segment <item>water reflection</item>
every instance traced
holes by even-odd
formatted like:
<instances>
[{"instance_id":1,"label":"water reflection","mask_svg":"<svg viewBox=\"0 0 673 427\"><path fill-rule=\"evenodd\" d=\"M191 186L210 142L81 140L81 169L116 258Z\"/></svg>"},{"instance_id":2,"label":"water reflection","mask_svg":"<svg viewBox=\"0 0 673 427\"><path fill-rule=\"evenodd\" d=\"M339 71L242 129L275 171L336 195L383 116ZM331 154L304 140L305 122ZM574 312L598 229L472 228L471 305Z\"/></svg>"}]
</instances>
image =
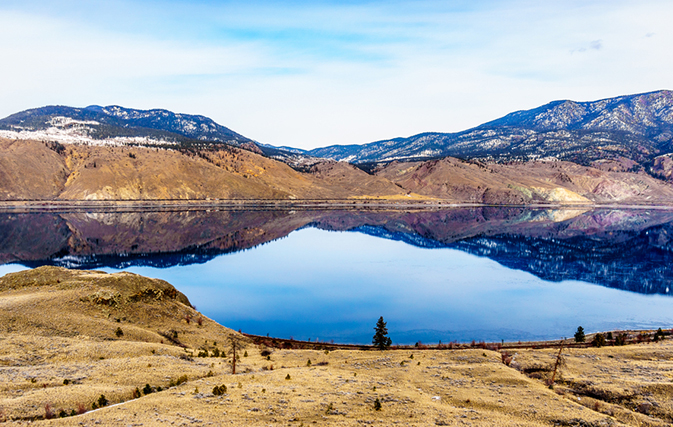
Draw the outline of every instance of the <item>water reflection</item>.
<instances>
[{"instance_id":1,"label":"water reflection","mask_svg":"<svg viewBox=\"0 0 673 427\"><path fill-rule=\"evenodd\" d=\"M0 263L18 263L30 267L47 264L78 268L149 266L161 268L207 262L222 254L248 249L287 236L294 231L309 227L325 230L352 231L425 248L450 248L491 259L506 267L526 271L548 281L577 280L645 294L670 294L673 269L673 212L665 210L562 210L511 208L475 208L408 212L394 211L267 211L220 210L216 211L93 212L35 213L0 213Z\"/></svg>"},{"instance_id":2,"label":"water reflection","mask_svg":"<svg viewBox=\"0 0 673 427\"><path fill-rule=\"evenodd\" d=\"M513 208L478 208L420 211L244 211L240 210L204 211L0 213L0 274L22 268L48 264L79 268L123 269L167 280L183 291L202 312L227 326L258 334L364 343L370 341L374 322L382 315L386 318L395 343L429 342L478 339L491 340L544 339L570 335L579 324L588 331L640 327L673 327L673 299L669 297L673 254L671 240L673 213L665 210L536 210Z\"/></svg>"},{"instance_id":3,"label":"water reflection","mask_svg":"<svg viewBox=\"0 0 673 427\"><path fill-rule=\"evenodd\" d=\"M357 233L339 233L307 228L294 233L288 238L250 250L216 258L204 264L160 269L149 267L131 267L131 271L168 280L189 296L192 302L207 315L230 327L261 335L366 343L370 341L376 319L382 314L388 322L392 339L397 343L485 340L518 340L556 338L571 335L579 324L589 331L673 325L673 299L660 295L643 295L572 281L546 282L529 273L505 267L492 260L453 249L428 249Z\"/></svg>"}]
</instances>

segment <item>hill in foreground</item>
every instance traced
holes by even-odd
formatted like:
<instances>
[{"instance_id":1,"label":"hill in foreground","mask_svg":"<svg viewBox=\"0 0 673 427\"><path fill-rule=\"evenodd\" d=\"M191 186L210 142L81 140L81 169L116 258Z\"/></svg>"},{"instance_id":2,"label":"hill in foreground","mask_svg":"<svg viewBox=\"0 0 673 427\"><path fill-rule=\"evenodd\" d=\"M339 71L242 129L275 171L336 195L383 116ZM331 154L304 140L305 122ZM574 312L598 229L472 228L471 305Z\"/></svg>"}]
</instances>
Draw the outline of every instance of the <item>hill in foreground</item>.
<instances>
[{"instance_id":1,"label":"hill in foreground","mask_svg":"<svg viewBox=\"0 0 673 427\"><path fill-rule=\"evenodd\" d=\"M314 342L312 350L276 349L257 345L195 312L184 296L165 282L126 273L112 274L45 267L0 277L0 419L11 425L37 421L46 425L285 425L433 425L572 426L669 425L673 417L671 343L658 343L594 349L574 348L565 351L565 363L553 391L544 384L558 350L517 350L514 360L490 347L435 350L416 348L392 351L321 350ZM226 343L234 338L241 342L236 374L232 374L231 359ZM159 332L169 328L177 333L177 338L167 339ZM382 409L374 410L377 399Z\"/></svg>"}]
</instances>

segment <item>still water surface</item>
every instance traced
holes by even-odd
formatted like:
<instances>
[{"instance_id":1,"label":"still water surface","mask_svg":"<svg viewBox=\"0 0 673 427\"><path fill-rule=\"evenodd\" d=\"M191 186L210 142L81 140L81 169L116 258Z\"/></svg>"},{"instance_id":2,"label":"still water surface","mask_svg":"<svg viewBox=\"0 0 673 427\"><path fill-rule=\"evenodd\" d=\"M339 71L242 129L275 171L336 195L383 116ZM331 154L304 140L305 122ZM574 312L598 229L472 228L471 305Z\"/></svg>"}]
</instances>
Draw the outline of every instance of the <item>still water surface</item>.
<instances>
[{"instance_id":1,"label":"still water surface","mask_svg":"<svg viewBox=\"0 0 673 427\"><path fill-rule=\"evenodd\" d=\"M161 254L152 254L152 262L128 261L101 262L94 252L83 259L61 252L48 260L33 260L23 265L80 263L81 268L95 267L110 272L123 270L166 280L183 292L202 313L229 327L254 334L340 342L370 343L377 317L384 316L394 343L406 344L420 341L428 343L477 340L508 341L570 337L580 324L588 331L673 326L673 299L668 295L666 261L670 250L660 241L669 219L637 220L638 228L619 226L620 236L615 242L601 240L597 236L615 236L615 229L574 232L562 239L559 234L541 238L540 220L524 230L516 222L518 233L499 234L495 232L486 240L484 229L447 241L434 236L420 238L418 231L400 235L400 217L395 224L371 218L338 228L333 217L320 224L313 220L259 244L202 257L204 249L181 251L180 261L161 262ZM614 288L621 283L634 283L633 271L640 269L664 273L640 292ZM645 247L646 254L636 253L637 259L620 257L625 251L604 252L619 242L631 248L639 241L649 241L656 230L660 235ZM567 233L568 227L587 223L585 214L573 216L575 222L549 221L546 230L557 227ZM16 262L0 266L0 274L25 268ZM598 249L587 248L586 233ZM253 229L249 224L238 228L235 233ZM103 231L88 240L105 238ZM503 256L501 247L514 247ZM290 216L278 216L284 225ZM418 223L418 217L403 224ZM174 261L175 253L164 255ZM103 222L115 221L114 214ZM594 252L603 253L598 261ZM425 229L434 223L425 221Z\"/></svg>"}]
</instances>

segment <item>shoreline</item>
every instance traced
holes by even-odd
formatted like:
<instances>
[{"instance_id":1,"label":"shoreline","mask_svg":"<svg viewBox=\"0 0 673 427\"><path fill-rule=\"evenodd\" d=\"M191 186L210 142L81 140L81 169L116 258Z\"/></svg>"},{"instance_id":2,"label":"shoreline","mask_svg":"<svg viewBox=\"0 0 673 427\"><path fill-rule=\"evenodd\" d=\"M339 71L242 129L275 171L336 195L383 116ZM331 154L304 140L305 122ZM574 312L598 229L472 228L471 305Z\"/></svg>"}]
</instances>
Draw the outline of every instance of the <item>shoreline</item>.
<instances>
[{"instance_id":1,"label":"shoreline","mask_svg":"<svg viewBox=\"0 0 673 427\"><path fill-rule=\"evenodd\" d=\"M391 200L369 199L344 199L322 200L317 199L293 200L272 200L268 199L248 200L233 199L225 200L191 200L167 199L163 200L30 200L0 201L0 212L41 212L65 210L105 210L156 211L221 209L232 210L333 210L337 209L360 210L376 209L387 210L424 210L478 208L514 208L537 209L587 209L660 210L673 210L673 205L651 204L628 204L608 203L604 204L594 203L589 204L569 203L507 204L461 203L444 200Z\"/></svg>"},{"instance_id":2,"label":"shoreline","mask_svg":"<svg viewBox=\"0 0 673 427\"><path fill-rule=\"evenodd\" d=\"M544 349L567 348L618 347L615 339L607 340L604 345L594 346L591 342L596 335L601 334L605 337L609 332L615 337L621 334L626 334L627 338L622 346L654 342L656 330L650 329L631 329L627 330L620 330L600 331L586 334L585 342L575 342L573 338L537 341L517 341L489 342L472 340L472 342L454 342L430 345L426 344L393 345L385 351L439 351L486 349L496 351L517 350L532 349L530 350ZM251 334L239 331L244 336L251 339L253 343L271 348L287 350L343 350L380 351L376 347L370 344L359 344L307 341L266 336ZM664 339L670 339L673 334L673 329L664 329Z\"/></svg>"}]
</instances>

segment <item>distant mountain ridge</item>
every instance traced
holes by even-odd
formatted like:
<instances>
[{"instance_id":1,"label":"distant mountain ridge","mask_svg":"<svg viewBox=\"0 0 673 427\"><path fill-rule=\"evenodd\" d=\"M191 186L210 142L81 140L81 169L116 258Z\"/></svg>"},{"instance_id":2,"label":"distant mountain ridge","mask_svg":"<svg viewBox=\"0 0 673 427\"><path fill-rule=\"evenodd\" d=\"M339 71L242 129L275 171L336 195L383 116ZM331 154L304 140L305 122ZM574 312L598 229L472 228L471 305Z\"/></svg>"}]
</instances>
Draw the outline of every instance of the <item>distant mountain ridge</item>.
<instances>
[{"instance_id":1,"label":"distant mountain ridge","mask_svg":"<svg viewBox=\"0 0 673 427\"><path fill-rule=\"evenodd\" d=\"M216 123L211 119L203 116L175 113L164 109L142 110L125 108L118 106L93 106L78 108L63 106L49 106L23 111L0 120L0 130L21 134L32 139L53 140L60 142L92 142L105 141L122 145L133 141L139 144L160 145L200 141L217 142L238 145L252 143L252 140Z\"/></svg>"},{"instance_id":2,"label":"distant mountain ridge","mask_svg":"<svg viewBox=\"0 0 673 427\"><path fill-rule=\"evenodd\" d=\"M241 135L205 116L182 114L160 109L140 110L114 106L92 106L81 108L50 106L23 111L0 120L0 136L9 139L25 139L94 145L141 146L198 149L209 149L224 144L238 146L286 163L298 170L306 171L325 159L353 163L368 171L372 164L426 160L454 157L469 160L501 161L562 160L613 172L646 172L655 177L673 182L673 91L662 90L643 94L629 95L589 102L555 101L533 109L518 111L468 130L455 133L428 132L405 138L397 138L360 145L337 145L309 150L263 144Z\"/></svg>"},{"instance_id":3,"label":"distant mountain ridge","mask_svg":"<svg viewBox=\"0 0 673 427\"><path fill-rule=\"evenodd\" d=\"M571 161L585 165L602 160L622 161L627 159L637 163L636 168L651 168L656 157L673 152L673 92L665 90L655 92L617 97L591 102L555 101L534 109L515 112L466 131L454 133L423 133L406 138L397 138L360 145L332 146L307 151L310 155L354 163L385 162L396 160L424 160L449 156L500 160L553 158Z\"/></svg>"}]
</instances>

